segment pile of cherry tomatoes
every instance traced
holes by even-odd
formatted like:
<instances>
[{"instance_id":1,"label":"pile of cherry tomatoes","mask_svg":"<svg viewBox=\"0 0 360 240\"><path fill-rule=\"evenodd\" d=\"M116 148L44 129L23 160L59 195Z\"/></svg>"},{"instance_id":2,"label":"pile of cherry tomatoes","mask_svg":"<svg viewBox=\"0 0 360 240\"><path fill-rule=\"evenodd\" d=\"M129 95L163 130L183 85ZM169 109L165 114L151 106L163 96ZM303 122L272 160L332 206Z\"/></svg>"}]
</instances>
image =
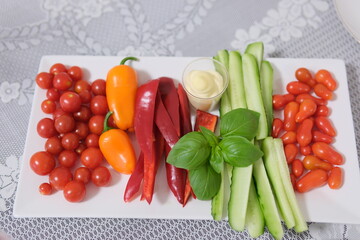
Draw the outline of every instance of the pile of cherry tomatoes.
<instances>
[{"instance_id":1,"label":"pile of cherry tomatoes","mask_svg":"<svg viewBox=\"0 0 360 240\"><path fill-rule=\"evenodd\" d=\"M47 91L46 94L47 99L42 102L41 107L42 111L52 116L41 119L37 125L37 131L40 137L47 139L44 148L45 151L40 151L33 154L30 160L30 167L37 175L49 175L49 182L42 183L39 187L40 194L50 195L54 190L63 191L64 198L71 202L78 202L83 200L86 194L86 186L90 181L97 186L106 186L111 180L111 175L107 167L101 165L105 159L99 148L99 137L103 130L105 116L108 111L108 107L106 97L106 82L102 79L95 80L92 84L83 79L83 72L81 68L77 66L66 68L62 63L57 63L52 66L48 72L41 72L36 77L36 82L39 87ZM113 119L110 117L108 125L115 126Z\"/></svg>"},{"instance_id":2,"label":"pile of cherry tomatoes","mask_svg":"<svg viewBox=\"0 0 360 240\"><path fill-rule=\"evenodd\" d=\"M295 73L297 81L293 81L287 84L286 88L288 93L283 95L273 95L273 108L276 110L283 110L284 119L274 118L272 129L272 137L279 137L283 140L285 155L291 172L290 176L295 190L302 193L324 185L327 183L331 189L337 189L341 187L343 179L343 172L341 168L335 165L342 165L344 162L342 155L335 150L331 145L336 135L336 130L329 118L330 110L327 106L327 102L333 99L333 91L337 88L337 83L329 72L323 69L316 72L314 77L307 68L298 68ZM303 159L298 158L300 155Z\"/></svg>"}]
</instances>

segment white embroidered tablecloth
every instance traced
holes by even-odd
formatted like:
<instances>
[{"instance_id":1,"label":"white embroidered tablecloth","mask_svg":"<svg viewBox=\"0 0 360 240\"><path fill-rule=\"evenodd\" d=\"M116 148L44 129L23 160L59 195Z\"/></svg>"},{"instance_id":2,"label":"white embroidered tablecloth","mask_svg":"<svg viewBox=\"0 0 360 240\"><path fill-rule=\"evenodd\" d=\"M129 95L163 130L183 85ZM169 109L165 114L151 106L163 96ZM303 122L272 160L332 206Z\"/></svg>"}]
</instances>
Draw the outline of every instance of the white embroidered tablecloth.
<instances>
[{"instance_id":1,"label":"white embroidered tablecloth","mask_svg":"<svg viewBox=\"0 0 360 240\"><path fill-rule=\"evenodd\" d=\"M266 54L271 57L314 58L338 58L346 60L349 88L357 142L360 142L360 86L359 82L360 70L360 45L345 29L337 17L333 2L324 0L264 0L260 1L232 0L158 0L154 1L128 0L0 0L0 117L0 239L241 239L250 238L246 231L239 233L232 230L226 221L177 220L63 218L14 218L12 212L20 164L22 157L35 84L34 79L42 55L125 55L148 56L212 56L220 49L243 49L247 43L260 40L264 42ZM360 225L309 223L309 231L299 234L286 230L285 239L360 239ZM267 231L260 239L272 239Z\"/></svg>"}]
</instances>

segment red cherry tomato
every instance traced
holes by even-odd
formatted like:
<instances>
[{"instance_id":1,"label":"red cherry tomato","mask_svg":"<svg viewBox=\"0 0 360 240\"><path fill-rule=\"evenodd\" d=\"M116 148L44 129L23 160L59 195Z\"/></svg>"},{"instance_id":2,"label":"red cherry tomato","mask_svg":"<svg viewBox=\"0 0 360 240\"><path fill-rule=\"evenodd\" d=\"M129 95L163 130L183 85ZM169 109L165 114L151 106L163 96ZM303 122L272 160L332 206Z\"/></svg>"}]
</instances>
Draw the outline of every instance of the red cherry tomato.
<instances>
[{"instance_id":1,"label":"red cherry tomato","mask_svg":"<svg viewBox=\"0 0 360 240\"><path fill-rule=\"evenodd\" d=\"M316 103L312 100L310 99L306 99L300 104L298 113L296 115L295 120L297 123L301 122L305 119L309 117L310 117L315 114L317 107Z\"/></svg>"},{"instance_id":2,"label":"red cherry tomato","mask_svg":"<svg viewBox=\"0 0 360 240\"><path fill-rule=\"evenodd\" d=\"M54 155L58 155L63 149L62 144L61 146L61 141L57 136L53 136L53 137L47 139L47 141L45 143L45 150L51 154Z\"/></svg>"},{"instance_id":3,"label":"red cherry tomato","mask_svg":"<svg viewBox=\"0 0 360 240\"><path fill-rule=\"evenodd\" d=\"M110 183L111 179L111 175L109 171L106 167L102 166L98 166L100 167L95 168L92 173L91 176L92 181L95 185L99 187L108 185Z\"/></svg>"},{"instance_id":4,"label":"red cherry tomato","mask_svg":"<svg viewBox=\"0 0 360 240\"><path fill-rule=\"evenodd\" d=\"M65 133L73 131L73 130L75 127L75 121L73 117L67 114L65 114L56 118L54 122L55 128L59 133Z\"/></svg>"},{"instance_id":5,"label":"red cherry tomato","mask_svg":"<svg viewBox=\"0 0 360 240\"><path fill-rule=\"evenodd\" d=\"M105 117L102 115L95 115L91 117L88 124L89 125L89 129L91 133L96 133L94 134L100 135L102 133L103 129L104 121Z\"/></svg>"},{"instance_id":6,"label":"red cherry tomato","mask_svg":"<svg viewBox=\"0 0 360 240\"><path fill-rule=\"evenodd\" d=\"M77 148L75 150L76 153L80 156L82 153L87 147L82 141Z\"/></svg>"},{"instance_id":7,"label":"red cherry tomato","mask_svg":"<svg viewBox=\"0 0 360 240\"><path fill-rule=\"evenodd\" d=\"M54 101L47 99L43 101L41 105L41 108L44 113L49 114L54 113L56 109L56 103Z\"/></svg>"},{"instance_id":8,"label":"red cherry tomato","mask_svg":"<svg viewBox=\"0 0 360 240\"><path fill-rule=\"evenodd\" d=\"M87 124L83 122L76 122L75 129L74 131L79 138L81 140L85 139L88 135L89 133L89 129L88 124Z\"/></svg>"},{"instance_id":9,"label":"red cherry tomato","mask_svg":"<svg viewBox=\"0 0 360 240\"><path fill-rule=\"evenodd\" d=\"M89 168L84 167L80 167L76 169L74 173L74 180L80 181L86 184L90 181L91 177L91 172Z\"/></svg>"},{"instance_id":10,"label":"red cherry tomato","mask_svg":"<svg viewBox=\"0 0 360 240\"><path fill-rule=\"evenodd\" d=\"M329 175L328 182L329 187L332 189L338 189L342 186L343 182L343 172L341 168L339 167L334 167L331 171Z\"/></svg>"},{"instance_id":11,"label":"red cherry tomato","mask_svg":"<svg viewBox=\"0 0 360 240\"><path fill-rule=\"evenodd\" d=\"M336 81L335 81L331 75L327 70L321 69L315 75L315 79L317 82L322 84L326 86L328 90L333 91L336 89L337 85Z\"/></svg>"},{"instance_id":12,"label":"red cherry tomato","mask_svg":"<svg viewBox=\"0 0 360 240\"><path fill-rule=\"evenodd\" d=\"M311 146L309 145L305 146L300 146L300 153L305 156L310 155L312 152Z\"/></svg>"},{"instance_id":13,"label":"red cherry tomato","mask_svg":"<svg viewBox=\"0 0 360 240\"><path fill-rule=\"evenodd\" d=\"M91 86L91 90L94 95L101 95L105 96L106 94L106 81L102 79L98 79L94 81Z\"/></svg>"},{"instance_id":14,"label":"red cherry tomato","mask_svg":"<svg viewBox=\"0 0 360 240\"><path fill-rule=\"evenodd\" d=\"M54 136L58 133L57 132L54 126L54 122L52 119L48 118L44 118L40 120L37 125L37 131L40 137L45 138L49 138Z\"/></svg>"},{"instance_id":15,"label":"red cherry tomato","mask_svg":"<svg viewBox=\"0 0 360 240\"><path fill-rule=\"evenodd\" d=\"M90 102L92 98L92 95L90 91L86 90L84 90L80 92L79 95L83 104L91 103Z\"/></svg>"},{"instance_id":16,"label":"red cherry tomato","mask_svg":"<svg viewBox=\"0 0 360 240\"><path fill-rule=\"evenodd\" d=\"M293 188L295 189L296 183L296 178L294 174L292 173L290 173L290 177Z\"/></svg>"},{"instance_id":17,"label":"red cherry tomato","mask_svg":"<svg viewBox=\"0 0 360 240\"><path fill-rule=\"evenodd\" d=\"M66 112L74 113L80 110L82 101L81 100L80 96L77 93L73 92L66 92L62 94L60 98L60 105L62 109Z\"/></svg>"},{"instance_id":18,"label":"red cherry tomato","mask_svg":"<svg viewBox=\"0 0 360 240\"><path fill-rule=\"evenodd\" d=\"M293 174L297 177L299 177L303 174L304 170L304 168L303 164L299 159L295 159L292 163L291 169Z\"/></svg>"},{"instance_id":19,"label":"red cherry tomato","mask_svg":"<svg viewBox=\"0 0 360 240\"><path fill-rule=\"evenodd\" d=\"M64 149L69 150L75 150L79 145L80 138L79 137L76 133L70 132L69 133L65 133L63 137L62 138L61 142Z\"/></svg>"},{"instance_id":20,"label":"red cherry tomato","mask_svg":"<svg viewBox=\"0 0 360 240\"><path fill-rule=\"evenodd\" d=\"M294 101L295 97L294 95L290 94L286 94L282 95L276 94L277 95L273 95L273 108L276 110L283 109L285 105L292 101Z\"/></svg>"},{"instance_id":21,"label":"red cherry tomato","mask_svg":"<svg viewBox=\"0 0 360 240\"><path fill-rule=\"evenodd\" d=\"M320 116L315 118L315 124L318 129L322 132L328 135L333 137L336 136L336 132L335 129L332 124L330 120L326 117L325 117Z\"/></svg>"},{"instance_id":22,"label":"red cherry tomato","mask_svg":"<svg viewBox=\"0 0 360 240\"><path fill-rule=\"evenodd\" d=\"M296 135L297 139L297 141L299 144L299 145L303 147L309 145L311 142L313 137L312 136L312 130L314 123L313 124L313 119L309 118L306 119L302 121L302 122L297 129Z\"/></svg>"},{"instance_id":23,"label":"red cherry tomato","mask_svg":"<svg viewBox=\"0 0 360 240\"><path fill-rule=\"evenodd\" d=\"M79 93L85 90L90 91L91 91L91 86L87 81L83 80L80 80L76 82L74 86L74 91L77 93Z\"/></svg>"},{"instance_id":24,"label":"red cherry tomato","mask_svg":"<svg viewBox=\"0 0 360 240\"><path fill-rule=\"evenodd\" d=\"M85 198L86 192L86 188L84 183L79 181L69 181L64 188L63 194L66 200L70 202L80 202Z\"/></svg>"},{"instance_id":25,"label":"red cherry tomato","mask_svg":"<svg viewBox=\"0 0 360 240\"><path fill-rule=\"evenodd\" d=\"M328 171L332 169L334 167L329 162L323 161L317 157L312 155L307 155L303 160L303 164L306 169L311 170L318 169L322 169L326 171Z\"/></svg>"},{"instance_id":26,"label":"red cherry tomato","mask_svg":"<svg viewBox=\"0 0 360 240\"><path fill-rule=\"evenodd\" d=\"M305 99L309 99L313 100L316 104L321 106L323 105L327 105L327 100L321 99L322 98L317 98L307 93L303 93L305 94L301 94L296 97L296 102L300 103L301 104Z\"/></svg>"},{"instance_id":27,"label":"red cherry tomato","mask_svg":"<svg viewBox=\"0 0 360 240\"><path fill-rule=\"evenodd\" d=\"M65 72L61 72L61 73L56 74L53 79L53 84L54 88L55 88L61 91L68 90L70 88L71 88L73 82L70 76Z\"/></svg>"},{"instance_id":28,"label":"red cherry tomato","mask_svg":"<svg viewBox=\"0 0 360 240\"><path fill-rule=\"evenodd\" d=\"M333 97L333 93L329 90L322 84L319 83L314 86L314 91L316 95L325 100L331 100Z\"/></svg>"},{"instance_id":29,"label":"red cherry tomato","mask_svg":"<svg viewBox=\"0 0 360 240\"><path fill-rule=\"evenodd\" d=\"M319 157L319 158L327 161L335 165L342 165L344 162L344 160L341 154L339 153L333 148L328 144L323 142L317 142L312 145L312 150L315 156Z\"/></svg>"},{"instance_id":30,"label":"red cherry tomato","mask_svg":"<svg viewBox=\"0 0 360 240\"><path fill-rule=\"evenodd\" d=\"M319 131L314 130L312 134L313 134L313 141L316 142L324 142L329 144L333 142L333 137L330 136Z\"/></svg>"},{"instance_id":31,"label":"red cherry tomato","mask_svg":"<svg viewBox=\"0 0 360 240\"><path fill-rule=\"evenodd\" d=\"M71 150L64 150L59 154L58 159L59 164L65 167L70 168L74 166L78 158L78 157L77 153Z\"/></svg>"},{"instance_id":32,"label":"red cherry tomato","mask_svg":"<svg viewBox=\"0 0 360 240\"><path fill-rule=\"evenodd\" d=\"M299 105L297 102L291 101L293 102L289 102L285 107L284 112L284 130L289 131L295 131L296 129L296 114L298 113L299 109Z\"/></svg>"},{"instance_id":33,"label":"red cherry tomato","mask_svg":"<svg viewBox=\"0 0 360 240\"><path fill-rule=\"evenodd\" d=\"M66 111L63 111L60 107L56 109L53 114L53 119L55 120L59 117L63 115L69 115L70 117L70 114L65 112Z\"/></svg>"},{"instance_id":34,"label":"red cherry tomato","mask_svg":"<svg viewBox=\"0 0 360 240\"><path fill-rule=\"evenodd\" d=\"M49 71L51 73L55 75L62 72L67 72L67 71L66 67L62 64L61 63L57 63L53 65L52 65Z\"/></svg>"},{"instance_id":35,"label":"red cherry tomato","mask_svg":"<svg viewBox=\"0 0 360 240\"><path fill-rule=\"evenodd\" d=\"M66 167L61 166L52 170L49 176L49 181L52 187L57 190L63 190L65 186L68 182L72 181L72 175L70 170Z\"/></svg>"},{"instance_id":36,"label":"red cherry tomato","mask_svg":"<svg viewBox=\"0 0 360 240\"><path fill-rule=\"evenodd\" d=\"M47 90L46 97L50 100L54 101L58 101L60 97L60 93L58 89L54 88L51 88Z\"/></svg>"},{"instance_id":37,"label":"red cherry tomato","mask_svg":"<svg viewBox=\"0 0 360 240\"><path fill-rule=\"evenodd\" d=\"M311 89L308 85L301 82L295 81L288 83L286 88L289 94L297 95L305 93L309 93Z\"/></svg>"},{"instance_id":38,"label":"red cherry tomato","mask_svg":"<svg viewBox=\"0 0 360 240\"><path fill-rule=\"evenodd\" d=\"M278 118L274 118L272 128L272 137L276 138L278 137L280 133L283 128L283 122L282 120Z\"/></svg>"},{"instance_id":39,"label":"red cherry tomato","mask_svg":"<svg viewBox=\"0 0 360 240\"><path fill-rule=\"evenodd\" d=\"M324 105L325 106L318 106L316 111L315 116L321 116L325 117L329 116L330 112L329 108L328 107Z\"/></svg>"},{"instance_id":40,"label":"red cherry tomato","mask_svg":"<svg viewBox=\"0 0 360 240\"><path fill-rule=\"evenodd\" d=\"M53 74L45 72L40 72L42 73L37 74L36 79L35 79L38 86L43 89L48 89L52 88L53 84Z\"/></svg>"},{"instance_id":41,"label":"red cherry tomato","mask_svg":"<svg viewBox=\"0 0 360 240\"><path fill-rule=\"evenodd\" d=\"M92 133L88 135L85 140L85 143L88 148L93 147L99 147L99 135Z\"/></svg>"},{"instance_id":42,"label":"red cherry tomato","mask_svg":"<svg viewBox=\"0 0 360 240\"><path fill-rule=\"evenodd\" d=\"M52 187L51 186L49 183L43 183L39 186L39 190L40 194L45 195L51 195L52 191Z\"/></svg>"},{"instance_id":43,"label":"red cherry tomato","mask_svg":"<svg viewBox=\"0 0 360 240\"><path fill-rule=\"evenodd\" d=\"M89 147L83 151L80 158L81 158L81 163L86 167L91 168L89 169L94 169L101 165L102 162L104 158L99 148L91 147Z\"/></svg>"},{"instance_id":44,"label":"red cherry tomato","mask_svg":"<svg viewBox=\"0 0 360 240\"><path fill-rule=\"evenodd\" d=\"M87 106L82 105L79 111L78 111L74 113L73 112L73 116L76 121L87 122L88 122L91 116L92 116L91 111Z\"/></svg>"},{"instance_id":45,"label":"red cherry tomato","mask_svg":"<svg viewBox=\"0 0 360 240\"><path fill-rule=\"evenodd\" d=\"M83 73L81 68L77 66L73 66L69 68L68 71L67 71L71 78L75 81L79 81L82 77Z\"/></svg>"},{"instance_id":46,"label":"red cherry tomato","mask_svg":"<svg viewBox=\"0 0 360 240\"><path fill-rule=\"evenodd\" d=\"M90 108L93 114L98 115L107 115L105 114L109 111L106 97L102 95L97 95L92 98L90 104Z\"/></svg>"},{"instance_id":47,"label":"red cherry tomato","mask_svg":"<svg viewBox=\"0 0 360 240\"><path fill-rule=\"evenodd\" d=\"M55 160L55 159L50 153L43 151L39 151L41 152L37 152L31 156L30 161L30 166L31 168L36 174L41 175L46 175L50 173L54 168L56 163Z\"/></svg>"},{"instance_id":48,"label":"red cherry tomato","mask_svg":"<svg viewBox=\"0 0 360 240\"><path fill-rule=\"evenodd\" d=\"M284 145L295 143L296 143L296 132L294 131L287 131L289 132L285 132L281 137L282 140Z\"/></svg>"},{"instance_id":49,"label":"red cherry tomato","mask_svg":"<svg viewBox=\"0 0 360 240\"><path fill-rule=\"evenodd\" d=\"M286 158L288 164L291 164L295 159L298 153L298 149L296 145L292 143L291 144L287 144L284 146L284 150Z\"/></svg>"},{"instance_id":50,"label":"red cherry tomato","mask_svg":"<svg viewBox=\"0 0 360 240\"><path fill-rule=\"evenodd\" d=\"M297 80L310 86L311 87L313 87L316 83L316 82L313 78L309 70L305 68L300 68L296 70L295 75L295 76Z\"/></svg>"},{"instance_id":51,"label":"red cherry tomato","mask_svg":"<svg viewBox=\"0 0 360 240\"><path fill-rule=\"evenodd\" d=\"M310 171L297 181L296 186L296 190L301 193L307 192L315 188L317 188L326 184L328 177L327 172L324 170L320 169L316 169Z\"/></svg>"}]
</instances>

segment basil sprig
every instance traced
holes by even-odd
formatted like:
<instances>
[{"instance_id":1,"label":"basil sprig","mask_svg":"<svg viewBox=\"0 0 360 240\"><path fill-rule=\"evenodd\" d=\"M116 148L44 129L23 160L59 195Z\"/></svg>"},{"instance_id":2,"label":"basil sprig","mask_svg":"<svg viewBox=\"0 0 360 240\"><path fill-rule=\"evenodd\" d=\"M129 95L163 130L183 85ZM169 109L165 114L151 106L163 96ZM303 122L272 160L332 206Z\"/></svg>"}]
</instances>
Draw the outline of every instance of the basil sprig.
<instances>
[{"instance_id":1,"label":"basil sprig","mask_svg":"<svg viewBox=\"0 0 360 240\"><path fill-rule=\"evenodd\" d=\"M236 167L245 167L250 165L264 155L260 149L250 142L256 135L259 123L259 113L246 109L238 108L227 113L221 118L220 127L220 136L216 136L212 131L200 126L200 132L191 132L185 135L177 142L168 155L167 162L177 167L189 170L189 175L190 183L194 192L198 199L205 200L210 200L216 195L219 189L221 181L220 173L223 171L224 162Z\"/></svg>"}]
</instances>

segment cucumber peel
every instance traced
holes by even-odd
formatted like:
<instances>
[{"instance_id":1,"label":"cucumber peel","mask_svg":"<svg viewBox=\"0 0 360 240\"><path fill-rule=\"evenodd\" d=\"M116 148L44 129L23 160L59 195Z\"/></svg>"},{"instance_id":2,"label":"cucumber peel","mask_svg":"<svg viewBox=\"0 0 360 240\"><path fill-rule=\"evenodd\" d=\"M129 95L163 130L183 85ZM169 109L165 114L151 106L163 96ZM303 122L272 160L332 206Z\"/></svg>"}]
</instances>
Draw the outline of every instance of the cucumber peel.
<instances>
[{"instance_id":1,"label":"cucumber peel","mask_svg":"<svg viewBox=\"0 0 360 240\"><path fill-rule=\"evenodd\" d=\"M249 233L251 237L255 238L258 237L264 233L265 222L264 219L263 213L259 202L258 197L255 186L253 181L251 181L250 185L248 203L246 215L246 226Z\"/></svg>"}]
</instances>

